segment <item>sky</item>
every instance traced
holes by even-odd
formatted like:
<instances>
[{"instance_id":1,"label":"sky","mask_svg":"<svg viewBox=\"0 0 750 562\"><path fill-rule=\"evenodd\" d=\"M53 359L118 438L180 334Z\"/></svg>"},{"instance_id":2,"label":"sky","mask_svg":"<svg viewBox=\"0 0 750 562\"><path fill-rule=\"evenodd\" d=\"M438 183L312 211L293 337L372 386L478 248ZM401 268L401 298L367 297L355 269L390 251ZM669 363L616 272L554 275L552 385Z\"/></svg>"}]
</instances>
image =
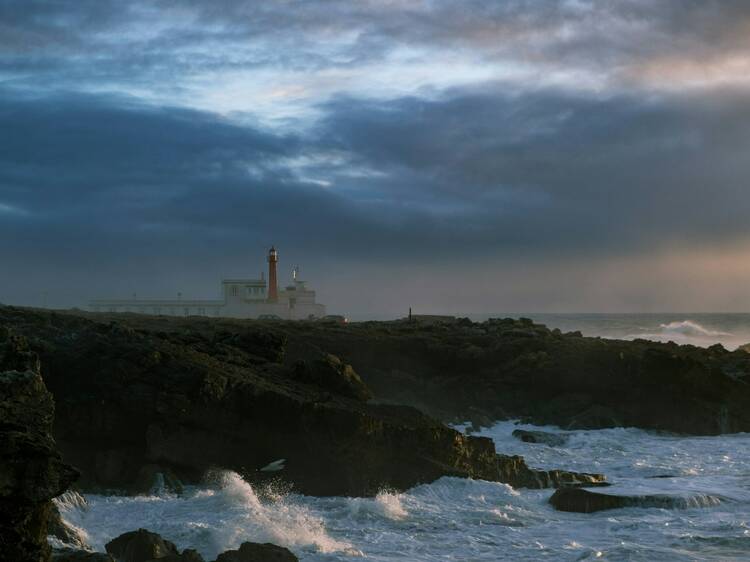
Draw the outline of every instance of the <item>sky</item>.
<instances>
[{"instance_id":1,"label":"sky","mask_svg":"<svg viewBox=\"0 0 750 562\"><path fill-rule=\"evenodd\" d=\"M750 311L750 3L745 0L543 0L452 1L372 0L240 1L0 0L0 303L84 307L90 298L169 297L216 298L222 277L260 276L269 246L279 248L282 282L296 264L331 312L368 315L416 312L565 312Z\"/></svg>"}]
</instances>

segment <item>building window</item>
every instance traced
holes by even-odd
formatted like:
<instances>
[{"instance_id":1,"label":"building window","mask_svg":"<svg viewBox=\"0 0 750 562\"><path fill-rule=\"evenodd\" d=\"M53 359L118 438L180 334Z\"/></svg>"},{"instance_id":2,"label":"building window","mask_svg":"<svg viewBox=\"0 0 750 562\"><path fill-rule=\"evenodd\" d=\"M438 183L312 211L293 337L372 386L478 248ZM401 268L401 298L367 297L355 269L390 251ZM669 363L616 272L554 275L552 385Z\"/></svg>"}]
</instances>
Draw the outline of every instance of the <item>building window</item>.
<instances>
[{"instance_id":1,"label":"building window","mask_svg":"<svg viewBox=\"0 0 750 562\"><path fill-rule=\"evenodd\" d=\"M231 292L232 296L237 296L238 293L238 289L236 285L233 285L231 288Z\"/></svg>"},{"instance_id":2,"label":"building window","mask_svg":"<svg viewBox=\"0 0 750 562\"><path fill-rule=\"evenodd\" d=\"M189 316L190 309L187 307L185 307L184 310L184 314L185 316Z\"/></svg>"}]
</instances>

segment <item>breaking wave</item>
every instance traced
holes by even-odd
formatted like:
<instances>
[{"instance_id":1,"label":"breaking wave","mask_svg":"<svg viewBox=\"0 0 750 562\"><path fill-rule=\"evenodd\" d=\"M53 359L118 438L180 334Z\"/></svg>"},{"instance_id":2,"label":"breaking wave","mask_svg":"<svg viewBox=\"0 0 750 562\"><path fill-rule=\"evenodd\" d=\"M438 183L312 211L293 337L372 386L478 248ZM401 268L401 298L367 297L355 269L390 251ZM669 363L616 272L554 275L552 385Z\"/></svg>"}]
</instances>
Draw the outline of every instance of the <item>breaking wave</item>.
<instances>
[{"instance_id":1,"label":"breaking wave","mask_svg":"<svg viewBox=\"0 0 750 562\"><path fill-rule=\"evenodd\" d=\"M238 548L241 543L246 541L274 543L301 552L359 554L348 542L334 539L327 532L323 519L314 513L294 496L272 488L256 489L233 471L221 471L212 474L207 487L187 489L183 497L169 494L130 497L90 495L88 509L73 509L65 513L65 519L86 528L90 543L96 550L103 551L106 543L124 532L142 528L158 533L175 543L180 549L195 548L209 561L225 550Z\"/></svg>"},{"instance_id":2,"label":"breaking wave","mask_svg":"<svg viewBox=\"0 0 750 562\"><path fill-rule=\"evenodd\" d=\"M721 344L730 349L734 349L748 342L750 335L740 335L730 332L710 328L690 319L659 324L658 328L643 328L643 332L627 334L624 339L646 339L661 342L667 342L671 341L680 344L688 344L705 347L717 344Z\"/></svg>"},{"instance_id":3,"label":"breaking wave","mask_svg":"<svg viewBox=\"0 0 750 562\"><path fill-rule=\"evenodd\" d=\"M66 516L87 532L92 546L98 550L119 534L142 527L158 533L181 548L197 548L207 561L245 541L269 541L291 548L302 562L345 562L361 556L374 562L436 562L440 560L471 560L477 562L559 560L651 560L658 551L660 560L745 560L750 530L747 523L750 506L750 434L690 437L651 433L632 428L563 432L568 438L564 445L553 447L522 442L511 434L517 428L562 433L559 428L522 425L507 421L482 430L481 435L492 438L500 452L524 455L530 466L605 473L613 485L602 492L634 497L632 506L591 514L558 512L548 502L553 490L515 489L503 483L447 477L399 493L383 490L375 498L315 497L292 494L277 488L250 484L233 472L219 471L200 487L188 487L181 496L165 494L135 497L89 496L87 507L74 498L66 499Z\"/></svg>"}]
</instances>

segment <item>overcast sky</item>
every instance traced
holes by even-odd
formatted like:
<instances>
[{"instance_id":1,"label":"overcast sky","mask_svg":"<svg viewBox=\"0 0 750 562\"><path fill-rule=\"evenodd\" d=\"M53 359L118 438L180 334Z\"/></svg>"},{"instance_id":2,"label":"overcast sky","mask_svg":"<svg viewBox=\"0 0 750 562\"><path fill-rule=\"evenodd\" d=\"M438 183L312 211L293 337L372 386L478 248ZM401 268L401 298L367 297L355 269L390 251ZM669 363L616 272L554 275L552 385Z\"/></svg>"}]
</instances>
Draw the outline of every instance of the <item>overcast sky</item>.
<instances>
[{"instance_id":1,"label":"overcast sky","mask_svg":"<svg viewBox=\"0 0 750 562\"><path fill-rule=\"evenodd\" d=\"M406 310L460 312L545 311L748 311L750 303L750 1L738 0L315 1L242 1L0 0L0 302L77 307L96 297L216 297L222 276L258 276L271 243L279 248L283 281L296 264L333 313L388 313Z\"/></svg>"}]
</instances>

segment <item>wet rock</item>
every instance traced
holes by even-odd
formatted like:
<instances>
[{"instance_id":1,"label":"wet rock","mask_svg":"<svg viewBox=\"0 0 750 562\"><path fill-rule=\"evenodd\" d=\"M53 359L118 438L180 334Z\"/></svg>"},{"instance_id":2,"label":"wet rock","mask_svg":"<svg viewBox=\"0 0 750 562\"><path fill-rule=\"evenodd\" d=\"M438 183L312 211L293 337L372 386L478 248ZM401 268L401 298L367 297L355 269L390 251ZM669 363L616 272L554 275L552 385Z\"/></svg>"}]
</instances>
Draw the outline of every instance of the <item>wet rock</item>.
<instances>
[{"instance_id":1,"label":"wet rock","mask_svg":"<svg viewBox=\"0 0 750 562\"><path fill-rule=\"evenodd\" d=\"M53 549L51 559L52 562L116 562L115 560L110 554L70 548L65 548L61 549Z\"/></svg>"},{"instance_id":2,"label":"wet rock","mask_svg":"<svg viewBox=\"0 0 750 562\"><path fill-rule=\"evenodd\" d=\"M25 340L4 330L0 336L6 341L0 341L0 364L6 368L25 369L0 372L0 534L1 556L6 560L30 562L44 562L50 557L50 548L47 542L48 519L52 506L51 499L64 491L78 476L77 471L63 461L49 432L54 415L54 403L38 371L39 362L34 353L30 351Z\"/></svg>"},{"instance_id":3,"label":"wet rock","mask_svg":"<svg viewBox=\"0 0 750 562\"><path fill-rule=\"evenodd\" d=\"M524 442L545 444L551 446L563 446L568 440L568 436L546 432L523 430L513 430L512 435Z\"/></svg>"},{"instance_id":4,"label":"wet rock","mask_svg":"<svg viewBox=\"0 0 750 562\"><path fill-rule=\"evenodd\" d=\"M497 461L497 480L517 488L530 488L534 489L553 488L567 488L585 486L609 486L604 475L589 473L580 473L558 470L537 470L529 467L522 456L496 455Z\"/></svg>"},{"instance_id":5,"label":"wet rock","mask_svg":"<svg viewBox=\"0 0 750 562\"><path fill-rule=\"evenodd\" d=\"M694 507L707 507L721 504L721 497L701 494L696 494L688 496L678 496L662 494L632 495L623 495L609 494L583 489L562 488L557 490L551 497L549 501L557 510L584 513L590 513L605 510L632 507L670 509L682 509Z\"/></svg>"},{"instance_id":6,"label":"wet rock","mask_svg":"<svg viewBox=\"0 0 750 562\"><path fill-rule=\"evenodd\" d=\"M115 558L116 562L147 562L154 559L160 559L172 555L180 555L174 544L164 539L159 535L143 529L122 534L105 545L106 551Z\"/></svg>"},{"instance_id":7,"label":"wet rock","mask_svg":"<svg viewBox=\"0 0 750 562\"><path fill-rule=\"evenodd\" d=\"M91 548L86 541L84 534L77 528L64 520L57 504L54 501L50 511L48 520L47 535L56 539L64 544L77 549L87 550Z\"/></svg>"},{"instance_id":8,"label":"wet rock","mask_svg":"<svg viewBox=\"0 0 750 562\"><path fill-rule=\"evenodd\" d=\"M273 544L267 543L262 544L256 543L246 542L241 545L239 549L227 551L219 555L215 562L298 562L298 558L293 553L287 549Z\"/></svg>"},{"instance_id":9,"label":"wet rock","mask_svg":"<svg viewBox=\"0 0 750 562\"><path fill-rule=\"evenodd\" d=\"M296 380L317 386L322 389L351 398L362 401L368 401L373 395L351 366L342 362L336 355L327 354L320 358L309 361L302 360L296 363L293 369L293 376Z\"/></svg>"}]
</instances>

